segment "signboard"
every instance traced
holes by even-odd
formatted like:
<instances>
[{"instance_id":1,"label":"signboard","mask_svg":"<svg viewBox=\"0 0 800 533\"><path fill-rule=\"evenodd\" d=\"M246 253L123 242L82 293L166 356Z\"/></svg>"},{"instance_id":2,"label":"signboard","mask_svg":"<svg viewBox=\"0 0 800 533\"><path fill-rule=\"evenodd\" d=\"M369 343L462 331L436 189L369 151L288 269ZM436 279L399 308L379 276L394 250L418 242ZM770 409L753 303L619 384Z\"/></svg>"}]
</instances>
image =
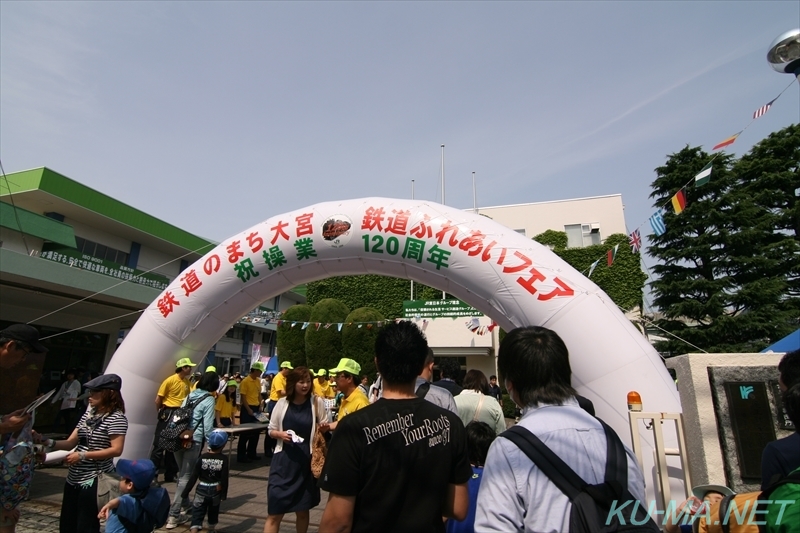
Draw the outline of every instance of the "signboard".
<instances>
[{"instance_id":1,"label":"signboard","mask_svg":"<svg viewBox=\"0 0 800 533\"><path fill-rule=\"evenodd\" d=\"M41 254L41 258L113 277L160 290L165 290L171 281L165 276L153 273L149 273L112 262L81 253L77 249L49 245Z\"/></svg>"},{"instance_id":2,"label":"signboard","mask_svg":"<svg viewBox=\"0 0 800 533\"><path fill-rule=\"evenodd\" d=\"M782 393L778 381L774 380L769 382L775 399L777 418L779 428L784 430L795 431L795 426L789 418L788 414L782 400Z\"/></svg>"},{"instance_id":3,"label":"signboard","mask_svg":"<svg viewBox=\"0 0 800 533\"><path fill-rule=\"evenodd\" d=\"M422 318L436 318L447 317L451 318L464 317L479 317L484 315L475 308L457 299L450 300L425 300L403 301L403 318L407 319Z\"/></svg>"},{"instance_id":4,"label":"signboard","mask_svg":"<svg viewBox=\"0 0 800 533\"><path fill-rule=\"evenodd\" d=\"M724 387L728 405L731 424L739 460L739 466L741 478L746 481L751 480L759 481L761 477L761 454L767 444L775 440L775 434L771 409L767 393L766 382L725 382Z\"/></svg>"}]
</instances>

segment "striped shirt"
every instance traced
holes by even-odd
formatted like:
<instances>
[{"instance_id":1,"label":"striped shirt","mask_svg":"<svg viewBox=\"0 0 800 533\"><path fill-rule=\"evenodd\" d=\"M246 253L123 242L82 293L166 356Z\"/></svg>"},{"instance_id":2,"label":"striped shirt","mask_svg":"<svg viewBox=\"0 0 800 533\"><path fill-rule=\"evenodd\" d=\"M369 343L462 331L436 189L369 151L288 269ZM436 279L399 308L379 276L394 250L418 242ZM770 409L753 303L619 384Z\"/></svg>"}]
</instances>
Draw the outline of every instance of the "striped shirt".
<instances>
[{"instance_id":1,"label":"striped shirt","mask_svg":"<svg viewBox=\"0 0 800 533\"><path fill-rule=\"evenodd\" d=\"M111 447L110 435L126 435L128 427L127 417L119 410L103 416L94 416L94 409L90 408L81 418L77 426L79 443L75 451L94 451L107 449ZM101 472L115 472L112 458L107 459L97 460L86 459L70 466L67 477L67 482L73 485L79 485L95 478Z\"/></svg>"}]
</instances>

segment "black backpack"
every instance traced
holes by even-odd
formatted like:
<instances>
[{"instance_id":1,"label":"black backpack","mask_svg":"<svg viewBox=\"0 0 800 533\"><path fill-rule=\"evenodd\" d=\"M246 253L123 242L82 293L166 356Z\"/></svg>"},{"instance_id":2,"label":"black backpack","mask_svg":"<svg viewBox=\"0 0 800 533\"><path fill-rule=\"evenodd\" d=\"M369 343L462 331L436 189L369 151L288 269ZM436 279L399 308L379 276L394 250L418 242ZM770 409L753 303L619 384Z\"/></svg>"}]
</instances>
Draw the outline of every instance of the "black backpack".
<instances>
[{"instance_id":1,"label":"black backpack","mask_svg":"<svg viewBox=\"0 0 800 533\"><path fill-rule=\"evenodd\" d=\"M633 497L627 487L627 456L618 435L606 424L598 419L604 427L607 443L607 453L604 483L593 485L588 484L580 477L534 434L519 425L512 427L499 435L511 441L533 461L536 465L570 500L572 507L570 515L569 532L574 533L645 532L650 533L659 533L660 529L649 516L647 507Z\"/></svg>"},{"instance_id":2,"label":"black backpack","mask_svg":"<svg viewBox=\"0 0 800 533\"><path fill-rule=\"evenodd\" d=\"M160 433L158 439L158 447L166 451L174 452L184 448L192 443L192 435L199 425L191 426L193 415L193 411L198 404L210 396L206 394L193 401L173 410L165 426Z\"/></svg>"}]
</instances>

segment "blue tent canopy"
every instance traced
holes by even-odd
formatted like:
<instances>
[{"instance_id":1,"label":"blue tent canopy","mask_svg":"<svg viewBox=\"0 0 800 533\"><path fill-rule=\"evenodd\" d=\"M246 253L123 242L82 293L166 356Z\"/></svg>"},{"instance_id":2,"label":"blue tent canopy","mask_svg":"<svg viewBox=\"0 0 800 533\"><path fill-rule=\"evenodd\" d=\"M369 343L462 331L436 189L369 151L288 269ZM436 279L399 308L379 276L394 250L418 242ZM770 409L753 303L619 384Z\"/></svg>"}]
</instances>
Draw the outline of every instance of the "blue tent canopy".
<instances>
[{"instance_id":1,"label":"blue tent canopy","mask_svg":"<svg viewBox=\"0 0 800 533\"><path fill-rule=\"evenodd\" d=\"M771 345L761 351L761 353L774 352L774 353L789 352L800 349L800 329L798 329Z\"/></svg>"}]
</instances>

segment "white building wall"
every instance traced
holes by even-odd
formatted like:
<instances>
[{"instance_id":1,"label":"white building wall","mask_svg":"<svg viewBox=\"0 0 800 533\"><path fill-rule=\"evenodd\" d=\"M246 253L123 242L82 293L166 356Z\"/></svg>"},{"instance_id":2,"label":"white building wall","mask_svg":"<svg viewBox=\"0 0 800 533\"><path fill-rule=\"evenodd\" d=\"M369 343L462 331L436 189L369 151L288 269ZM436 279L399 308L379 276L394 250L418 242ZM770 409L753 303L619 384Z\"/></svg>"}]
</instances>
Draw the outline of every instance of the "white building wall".
<instances>
[{"instance_id":1,"label":"white building wall","mask_svg":"<svg viewBox=\"0 0 800 533\"><path fill-rule=\"evenodd\" d=\"M428 345L436 352L436 348L454 348L458 347L471 348L481 347L486 348L492 348L492 334L480 335L472 332L466 325L470 320L466 318L461 317L457 318L443 318L425 319L427 323L423 322L423 318L414 322L423 330L428 341ZM488 326L493 322L490 318L483 316L477 317L481 326Z\"/></svg>"},{"instance_id":2,"label":"white building wall","mask_svg":"<svg viewBox=\"0 0 800 533\"><path fill-rule=\"evenodd\" d=\"M153 269L153 272L169 277L172 281L180 272L180 261L174 255L162 252L146 246L141 245L138 262L136 268L140 270L147 271Z\"/></svg>"},{"instance_id":3,"label":"white building wall","mask_svg":"<svg viewBox=\"0 0 800 533\"><path fill-rule=\"evenodd\" d=\"M627 233L624 217L624 208L621 194L614 195L554 201L479 208L478 213L489 217L493 220L515 230L524 230L524 234L531 238L549 229L564 232L564 225L581 224L599 224L601 240L615 233Z\"/></svg>"}]
</instances>

